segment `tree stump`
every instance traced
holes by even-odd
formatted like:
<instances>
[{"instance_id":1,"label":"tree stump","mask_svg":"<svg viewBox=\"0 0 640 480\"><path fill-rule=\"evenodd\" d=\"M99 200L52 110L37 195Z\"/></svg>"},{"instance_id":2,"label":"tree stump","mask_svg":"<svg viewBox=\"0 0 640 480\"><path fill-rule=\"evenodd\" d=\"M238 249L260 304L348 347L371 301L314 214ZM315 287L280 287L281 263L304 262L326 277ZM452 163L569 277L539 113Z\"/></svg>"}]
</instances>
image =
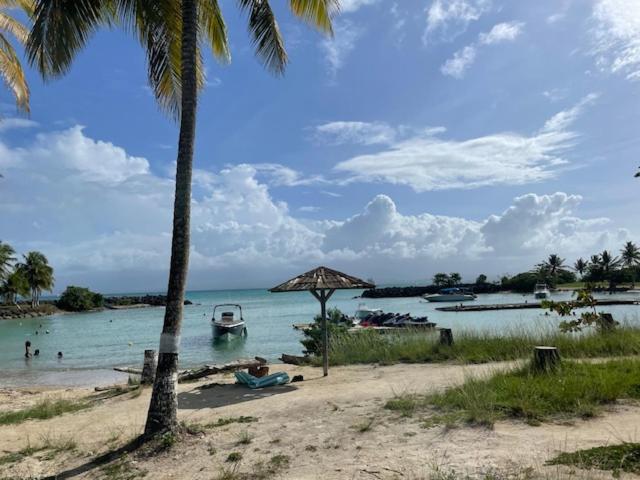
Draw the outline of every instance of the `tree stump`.
<instances>
[{"instance_id":1,"label":"tree stump","mask_svg":"<svg viewBox=\"0 0 640 480\"><path fill-rule=\"evenodd\" d=\"M440 337L439 342L441 345L452 346L454 342L453 343L453 338L452 329L448 328L441 328L440 331Z\"/></svg>"},{"instance_id":2,"label":"tree stump","mask_svg":"<svg viewBox=\"0 0 640 480\"><path fill-rule=\"evenodd\" d=\"M601 313L600 316L600 327L602 331L606 331L606 332L614 330L618 322L615 321L611 313Z\"/></svg>"},{"instance_id":3,"label":"tree stump","mask_svg":"<svg viewBox=\"0 0 640 480\"><path fill-rule=\"evenodd\" d=\"M537 346L534 349L534 355L533 364L534 370L542 372L543 371L548 371L556 369L559 365L561 360L557 347Z\"/></svg>"},{"instance_id":4,"label":"tree stump","mask_svg":"<svg viewBox=\"0 0 640 480\"><path fill-rule=\"evenodd\" d=\"M153 384L155 377L156 370L157 366L157 358L155 350L150 349L144 351L144 360L143 367L141 375L141 384Z\"/></svg>"}]
</instances>

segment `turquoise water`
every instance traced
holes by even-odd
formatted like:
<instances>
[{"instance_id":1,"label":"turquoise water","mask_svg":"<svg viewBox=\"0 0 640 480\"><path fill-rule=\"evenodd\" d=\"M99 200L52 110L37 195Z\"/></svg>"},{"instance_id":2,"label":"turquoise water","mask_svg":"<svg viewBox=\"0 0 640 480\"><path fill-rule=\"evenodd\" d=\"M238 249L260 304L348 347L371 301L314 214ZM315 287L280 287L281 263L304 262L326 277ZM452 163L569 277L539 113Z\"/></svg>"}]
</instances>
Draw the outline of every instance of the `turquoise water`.
<instances>
[{"instance_id":1,"label":"turquoise water","mask_svg":"<svg viewBox=\"0 0 640 480\"><path fill-rule=\"evenodd\" d=\"M102 383L116 380L119 376L110 370L115 365L140 365L145 348L157 349L165 309L159 308L109 310L93 313L58 315L40 318L0 321L0 386L32 385L95 384L98 377ZM261 356L274 361L281 353L300 354L302 350L300 342L301 333L292 328L292 324L310 322L319 311L319 303L307 292L273 294L263 290L236 290L227 291L190 292L186 295L195 305L185 306L180 358L181 366L186 367L207 363L220 363L243 357ZM339 309L351 315L363 300L368 307L421 316L427 315L441 327L502 331L506 329L551 326L559 321L555 315L545 316L541 309L486 312L436 312L435 307L445 305L428 303L419 298L365 299L354 298L362 291L336 291L328 305ZM249 334L245 340L219 345L213 344L210 321L213 305L220 303L237 303L242 305ZM479 296L475 303L504 303L533 301L532 295L492 294ZM637 306L606 306L616 319L637 322L639 310ZM39 348L40 356L27 360L23 357L25 340L32 341L32 352ZM553 297L558 300L571 298L569 294L558 294ZM65 356L59 361L56 354L61 350ZM624 294L622 298L634 298Z\"/></svg>"}]
</instances>

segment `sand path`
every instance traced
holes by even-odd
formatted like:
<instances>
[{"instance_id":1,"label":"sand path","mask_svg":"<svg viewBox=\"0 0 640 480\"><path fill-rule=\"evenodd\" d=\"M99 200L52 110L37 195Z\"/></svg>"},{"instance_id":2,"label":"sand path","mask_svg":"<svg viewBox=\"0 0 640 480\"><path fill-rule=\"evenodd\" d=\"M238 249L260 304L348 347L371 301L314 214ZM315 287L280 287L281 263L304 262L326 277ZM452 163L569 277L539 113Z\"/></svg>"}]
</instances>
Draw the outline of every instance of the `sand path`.
<instances>
[{"instance_id":1,"label":"sand path","mask_svg":"<svg viewBox=\"0 0 640 480\"><path fill-rule=\"evenodd\" d=\"M527 466L538 468L557 451L588 447L623 441L638 441L639 407L621 406L597 418L568 425L550 424L534 427L514 422L499 422L493 430L466 427L447 430L443 427L423 428L419 417L404 418L383 409L384 402L398 393L434 391L462 381L466 375L483 375L513 365L507 362L473 366L433 365L356 366L333 368L328 378L323 378L319 369L307 367L271 366L285 370L291 375L304 374L305 382L258 391L234 385L232 376L212 377L207 382L180 385L180 418L188 422L209 423L222 417L255 416L259 421L248 424L234 424L210 430L200 436L194 436L166 453L145 461L140 466L158 478L212 479L232 465L224 461L230 452L242 452L243 459L236 468L250 474L275 455L288 455L290 467L276 478L317 479L429 478L438 469L472 475L500 472L521 473ZM82 458L63 458L55 465L30 458L13 467L11 474L20 477L50 474L87 462L91 456L138 434L143 427L149 395L148 389L137 398L119 397L107 400L92 409L43 421L30 421L17 426L0 426L0 450L15 451L25 446L28 438L33 445L43 436L75 439L80 451L90 453ZM46 393L50 395L78 396L89 392L77 389ZM245 431L253 438L249 444L238 444ZM77 478L100 478L98 469ZM207 389L197 388L213 380L221 384ZM29 395L23 403L33 402L44 393ZM370 422L372 427L361 433L358 427ZM0 477L7 472L0 467ZM544 467L553 472L556 467Z\"/></svg>"}]
</instances>

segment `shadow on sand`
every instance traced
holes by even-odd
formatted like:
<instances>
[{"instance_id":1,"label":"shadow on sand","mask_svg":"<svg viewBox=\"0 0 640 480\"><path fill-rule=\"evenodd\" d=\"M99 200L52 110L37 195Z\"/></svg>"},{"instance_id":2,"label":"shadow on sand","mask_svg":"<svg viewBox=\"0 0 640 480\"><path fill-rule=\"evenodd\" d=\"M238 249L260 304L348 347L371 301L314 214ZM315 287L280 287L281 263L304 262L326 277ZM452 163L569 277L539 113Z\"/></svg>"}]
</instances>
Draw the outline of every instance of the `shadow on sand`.
<instances>
[{"instance_id":1,"label":"shadow on sand","mask_svg":"<svg viewBox=\"0 0 640 480\"><path fill-rule=\"evenodd\" d=\"M297 390L295 386L289 385L274 386L261 389L252 390L243 385L231 384L216 384L214 383L197 388L187 392L178 393L178 401L179 409L184 410L189 410L207 408L216 408L269 397Z\"/></svg>"}]
</instances>

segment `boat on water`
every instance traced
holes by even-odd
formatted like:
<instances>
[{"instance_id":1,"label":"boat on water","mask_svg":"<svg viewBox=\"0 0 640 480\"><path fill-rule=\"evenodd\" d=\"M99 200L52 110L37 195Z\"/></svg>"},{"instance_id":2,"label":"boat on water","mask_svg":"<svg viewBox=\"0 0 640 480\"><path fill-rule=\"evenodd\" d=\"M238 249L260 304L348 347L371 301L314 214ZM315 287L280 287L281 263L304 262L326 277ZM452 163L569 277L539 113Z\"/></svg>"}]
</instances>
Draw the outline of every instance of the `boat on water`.
<instances>
[{"instance_id":1,"label":"boat on water","mask_svg":"<svg viewBox=\"0 0 640 480\"><path fill-rule=\"evenodd\" d=\"M247 335L247 330L242 311L242 307L237 304L219 304L214 306L211 322L214 340L219 340L243 337ZM220 317L216 318L216 312L221 311ZM235 314L237 311L237 317Z\"/></svg>"},{"instance_id":2,"label":"boat on water","mask_svg":"<svg viewBox=\"0 0 640 480\"><path fill-rule=\"evenodd\" d=\"M354 315L353 320L353 324L357 325L362 321L366 319L366 318L375 314L379 314L383 312L382 309L378 309L368 308L364 303L360 303Z\"/></svg>"},{"instance_id":3,"label":"boat on water","mask_svg":"<svg viewBox=\"0 0 640 480\"><path fill-rule=\"evenodd\" d=\"M540 283L535 285L534 290L534 297L537 299L545 299L549 298L550 292L547 285L543 283Z\"/></svg>"},{"instance_id":4,"label":"boat on water","mask_svg":"<svg viewBox=\"0 0 640 480\"><path fill-rule=\"evenodd\" d=\"M477 297L474 293L467 289L463 288L455 287L450 288L445 288L441 290L438 294L427 294L423 295L424 299L430 302L453 302L474 301Z\"/></svg>"}]
</instances>

